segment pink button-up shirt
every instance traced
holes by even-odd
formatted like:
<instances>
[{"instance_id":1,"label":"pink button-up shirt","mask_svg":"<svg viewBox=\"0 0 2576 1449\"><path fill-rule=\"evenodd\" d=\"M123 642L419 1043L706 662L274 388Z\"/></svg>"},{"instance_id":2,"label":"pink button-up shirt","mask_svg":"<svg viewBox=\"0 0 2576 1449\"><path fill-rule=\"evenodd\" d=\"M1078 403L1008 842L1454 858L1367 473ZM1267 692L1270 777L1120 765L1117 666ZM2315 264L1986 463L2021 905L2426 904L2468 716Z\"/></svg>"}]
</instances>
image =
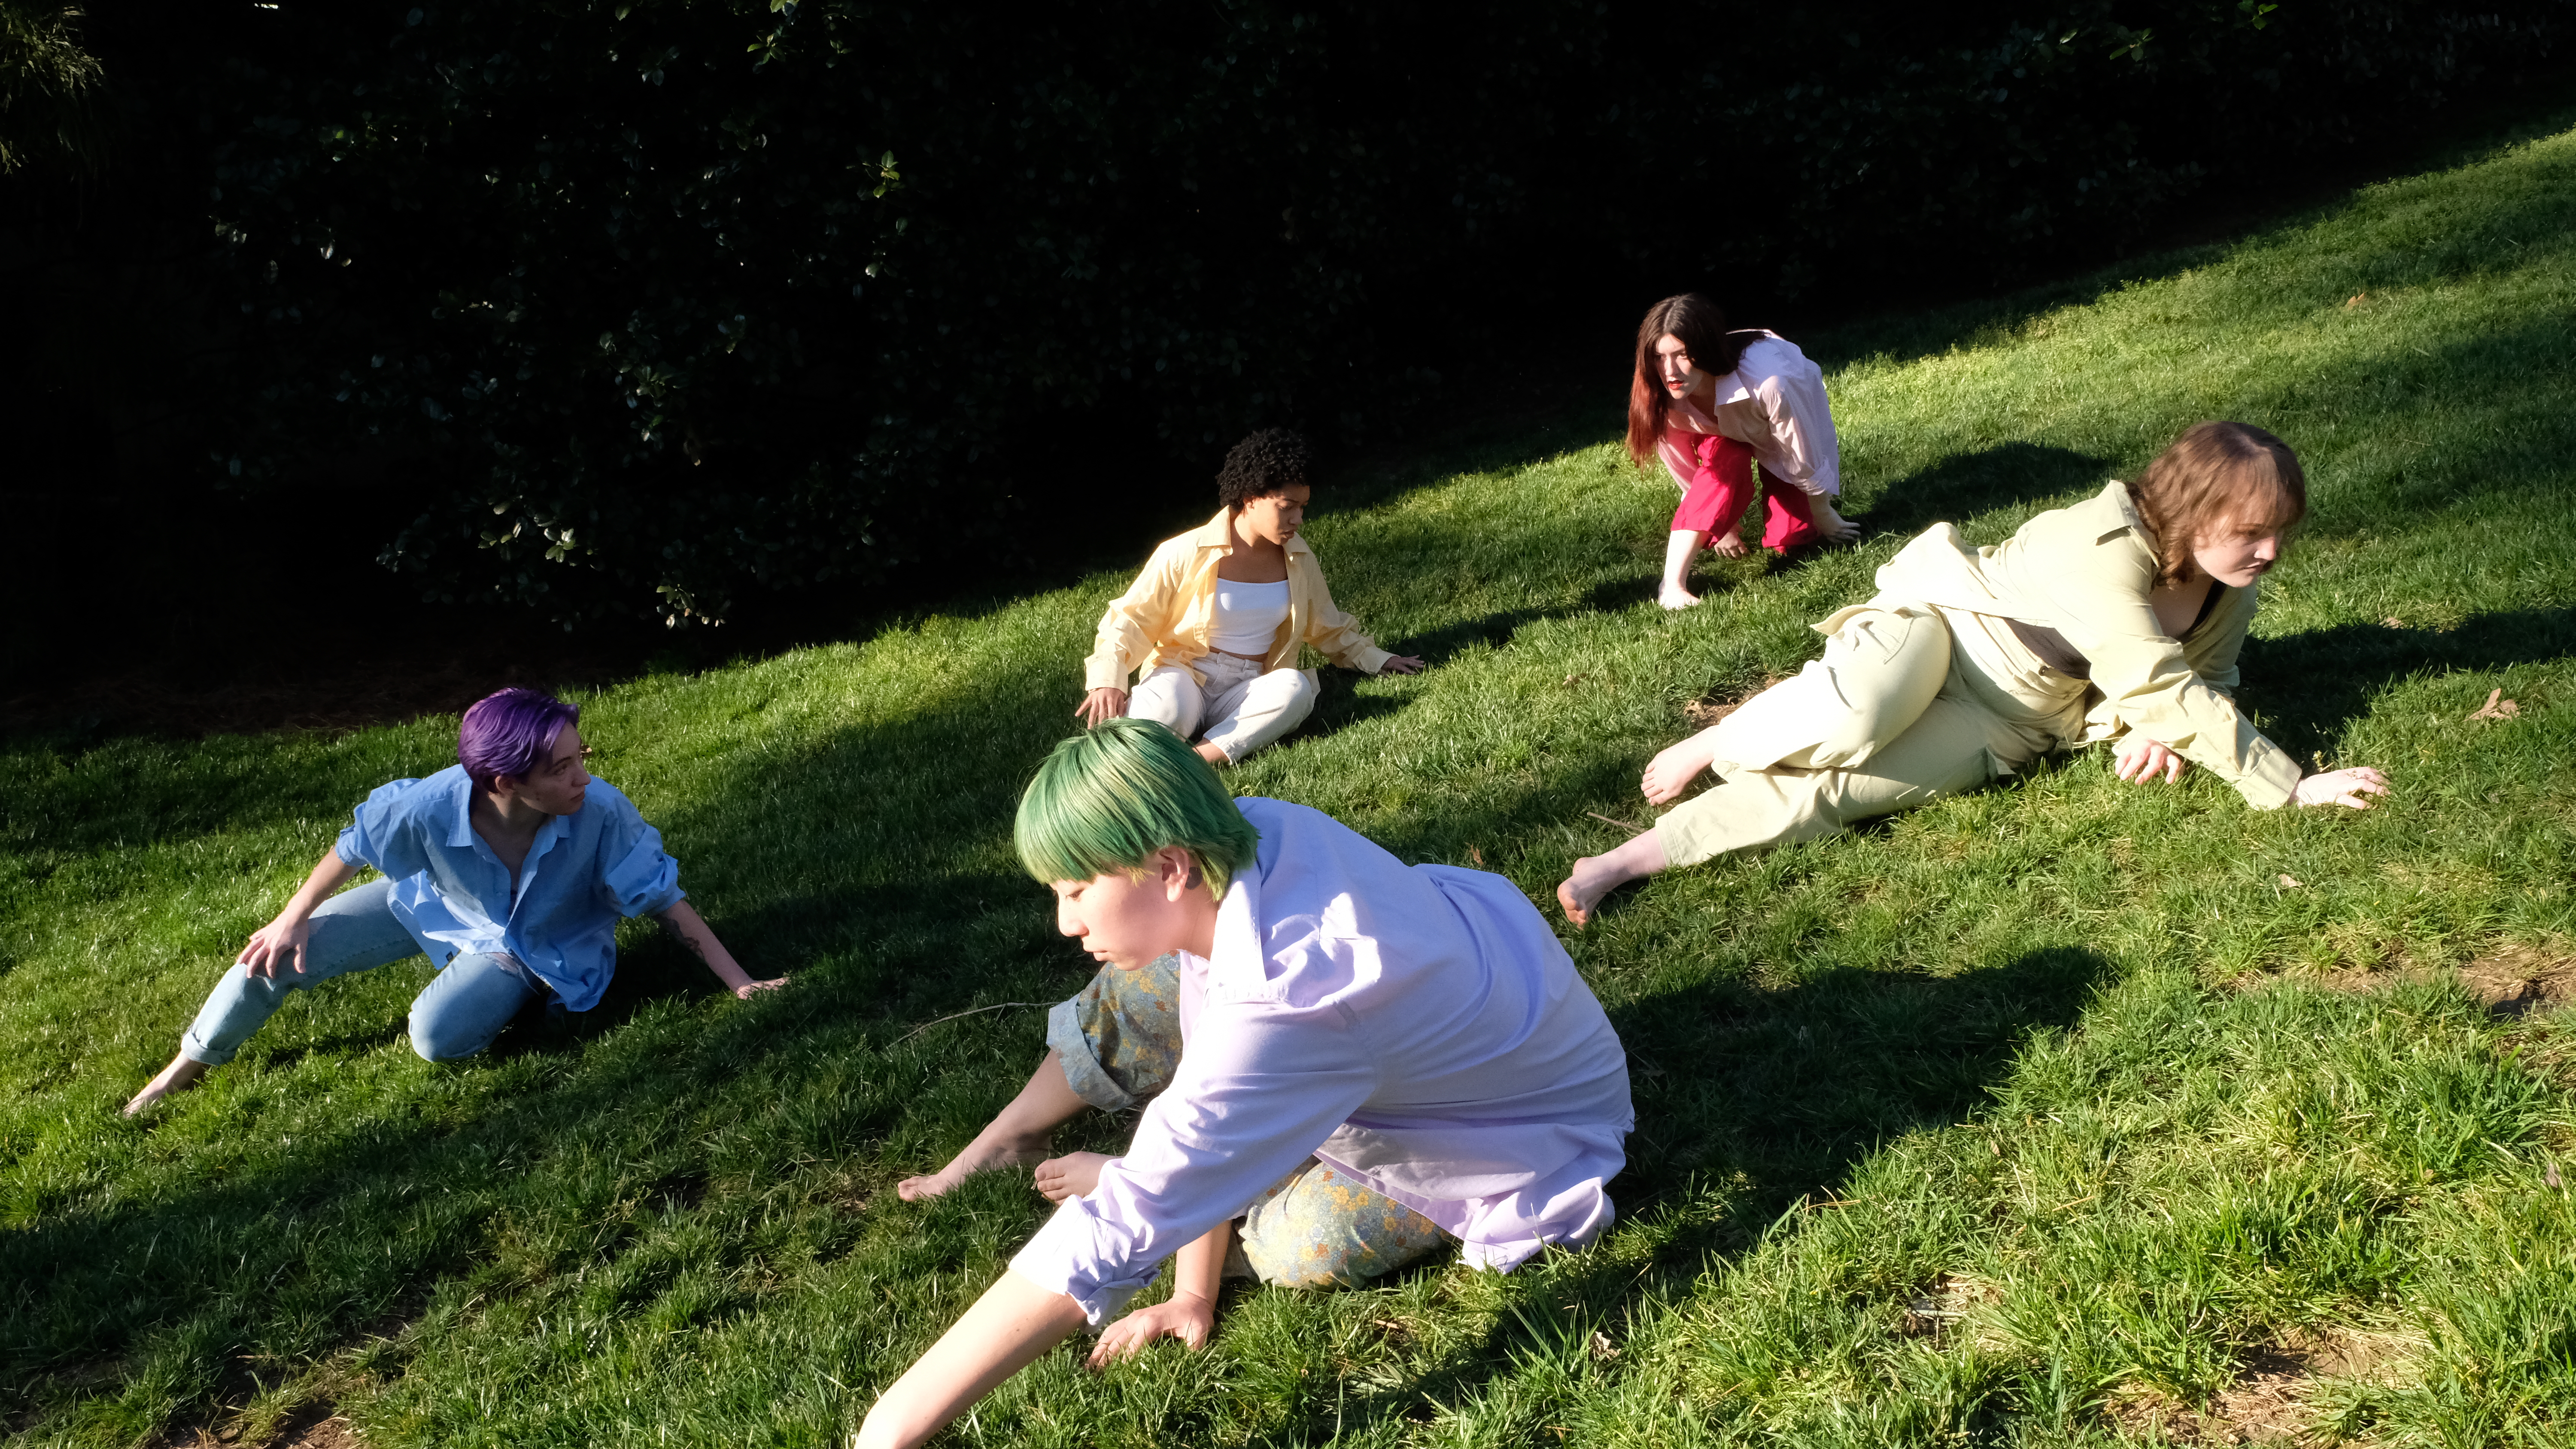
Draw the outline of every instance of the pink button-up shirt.
<instances>
[{"instance_id":1,"label":"pink button-up shirt","mask_svg":"<svg viewBox=\"0 0 2576 1449\"><path fill-rule=\"evenodd\" d=\"M1240 1214L1311 1154L1353 1173L1464 1241L1468 1263L1507 1271L1548 1244L1587 1244L1614 1219L1604 1185L1624 1164L1622 1140L1633 1124L1624 1053L1606 1016L1537 910L1503 877L1439 865L1409 866L1326 815L1280 801L1248 797L1236 803L1261 834L1255 863L1237 873L1220 908L1212 958L1182 957L1180 1013L1185 1047L1171 1084L1145 1108L1129 1152L1105 1165L1091 1194L1067 1201L1011 1263L1023 1278L1076 1299L1095 1326L1116 1313L1175 1250Z\"/></svg>"},{"instance_id":2,"label":"pink button-up shirt","mask_svg":"<svg viewBox=\"0 0 2576 1449\"><path fill-rule=\"evenodd\" d=\"M1840 496L1839 446L1819 368L1794 344L1766 331L1743 350L1737 369L1717 379L1713 411L1704 411L1687 400L1669 404L1667 429L1658 450L1678 484L1687 488L1698 467L1694 435L1720 434L1751 445L1767 478L1789 483L1816 497Z\"/></svg>"}]
</instances>

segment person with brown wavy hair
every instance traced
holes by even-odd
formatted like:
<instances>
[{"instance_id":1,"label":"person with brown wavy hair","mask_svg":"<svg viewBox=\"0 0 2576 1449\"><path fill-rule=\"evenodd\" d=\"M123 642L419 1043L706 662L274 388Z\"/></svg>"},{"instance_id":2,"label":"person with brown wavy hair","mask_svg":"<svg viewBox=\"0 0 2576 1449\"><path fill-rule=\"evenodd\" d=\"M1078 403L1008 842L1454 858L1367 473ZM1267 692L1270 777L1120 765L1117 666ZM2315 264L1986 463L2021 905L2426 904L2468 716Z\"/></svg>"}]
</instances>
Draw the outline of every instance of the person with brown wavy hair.
<instances>
[{"instance_id":1,"label":"person with brown wavy hair","mask_svg":"<svg viewBox=\"0 0 2576 1449\"><path fill-rule=\"evenodd\" d=\"M1764 547L1780 552L1812 542L1849 542L1859 534L1832 506L1841 488L1839 447L1819 369L1792 343L1766 330L1730 331L1722 308L1700 293L1668 297L1651 307L1639 327L1628 413L1627 450L1639 468L1659 457L1685 494L1672 522L1659 600L1669 610L1697 604L1687 586L1689 564L1704 544L1731 558L1749 552L1736 527L1758 492L1765 497Z\"/></svg>"},{"instance_id":2,"label":"person with brown wavy hair","mask_svg":"<svg viewBox=\"0 0 2576 1449\"><path fill-rule=\"evenodd\" d=\"M1570 922L1581 928L1604 894L1624 882L1721 854L1828 836L1853 823L1987 785L2050 750L2115 740L2118 779L2175 782L2194 763L2231 784L2254 807L2339 805L2360 810L2389 787L2380 771L2364 766L2307 774L2233 703L2238 655L2257 604L2257 580L2279 560L2287 533L2306 513L2305 476L2293 451L2267 431L2240 422L2206 422L2189 429L2132 483L2114 481L2085 502L2037 515L2001 544L1970 549L1950 523L1934 524L1877 572L1878 594L1815 625L1828 639L1821 659L1654 758L1640 783L1650 803L1675 802L1704 769L1722 782L1679 805L1622 847L1578 861L1557 894Z\"/></svg>"}]
</instances>

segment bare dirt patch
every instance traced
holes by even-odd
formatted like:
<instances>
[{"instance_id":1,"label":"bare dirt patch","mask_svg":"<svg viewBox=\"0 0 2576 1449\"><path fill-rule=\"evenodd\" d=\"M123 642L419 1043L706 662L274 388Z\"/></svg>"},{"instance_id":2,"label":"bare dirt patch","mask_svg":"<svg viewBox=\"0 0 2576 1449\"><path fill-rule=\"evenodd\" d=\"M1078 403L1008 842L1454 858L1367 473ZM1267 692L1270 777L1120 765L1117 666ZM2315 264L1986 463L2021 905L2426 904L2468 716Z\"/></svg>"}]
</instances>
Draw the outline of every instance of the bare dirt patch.
<instances>
[{"instance_id":1,"label":"bare dirt patch","mask_svg":"<svg viewBox=\"0 0 2576 1449\"><path fill-rule=\"evenodd\" d=\"M2459 969L2460 980L2490 1009L2500 1014L2519 1015L2545 1006L2557 1006L2576 999L2576 957L2521 945L2508 945L2471 961Z\"/></svg>"},{"instance_id":2,"label":"bare dirt patch","mask_svg":"<svg viewBox=\"0 0 2576 1449\"><path fill-rule=\"evenodd\" d=\"M2215 1395L2205 1409L2194 1408L2157 1389L2117 1397L2106 1412L2114 1427L2125 1436L2191 1446L2250 1445L2305 1445L2320 1442L2312 1399L2318 1381L2327 1378L2374 1377L2391 1355L2391 1342L2350 1331L2330 1330L2259 1350L2245 1361L2237 1379Z\"/></svg>"},{"instance_id":3,"label":"bare dirt patch","mask_svg":"<svg viewBox=\"0 0 2576 1449\"><path fill-rule=\"evenodd\" d=\"M2499 1015L2512 1016L2576 1002L2576 954L2518 944L2499 947L2456 968L2456 976L2487 1008ZM2355 966L2312 977L2314 984L2331 991L2362 993L2377 991L2400 981L2440 974L2450 968L2430 970L2401 964L2388 970ZM2255 974L2242 983L2250 987L2270 978Z\"/></svg>"}]
</instances>

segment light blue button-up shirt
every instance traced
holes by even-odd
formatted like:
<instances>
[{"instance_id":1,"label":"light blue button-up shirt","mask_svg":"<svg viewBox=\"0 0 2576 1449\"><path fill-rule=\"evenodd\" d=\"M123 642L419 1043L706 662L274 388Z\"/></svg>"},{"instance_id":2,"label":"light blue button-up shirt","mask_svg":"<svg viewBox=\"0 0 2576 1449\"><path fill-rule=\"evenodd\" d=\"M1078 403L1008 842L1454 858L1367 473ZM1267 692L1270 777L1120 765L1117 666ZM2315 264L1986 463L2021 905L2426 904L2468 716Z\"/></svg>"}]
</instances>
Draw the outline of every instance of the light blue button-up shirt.
<instances>
[{"instance_id":1,"label":"light blue button-up shirt","mask_svg":"<svg viewBox=\"0 0 2576 1449\"><path fill-rule=\"evenodd\" d=\"M522 864L514 896L510 870L473 828L469 814L475 786L460 764L423 779L400 779L375 789L337 839L334 850L343 862L373 867L394 883L388 901L397 920L441 969L460 954L505 954L547 983L570 1011L594 1008L613 975L617 919L659 914L682 901L675 860L664 851L659 833L618 790L593 778L579 812L550 818L538 831Z\"/></svg>"}]
</instances>

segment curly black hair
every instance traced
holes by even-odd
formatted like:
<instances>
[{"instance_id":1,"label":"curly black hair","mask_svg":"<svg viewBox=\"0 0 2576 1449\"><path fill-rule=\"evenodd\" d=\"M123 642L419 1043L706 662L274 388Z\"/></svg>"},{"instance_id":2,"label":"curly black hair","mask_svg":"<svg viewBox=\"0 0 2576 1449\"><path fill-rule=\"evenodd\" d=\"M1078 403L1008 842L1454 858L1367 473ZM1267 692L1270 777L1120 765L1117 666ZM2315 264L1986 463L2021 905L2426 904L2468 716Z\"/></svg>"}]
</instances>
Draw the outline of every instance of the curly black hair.
<instances>
[{"instance_id":1,"label":"curly black hair","mask_svg":"<svg viewBox=\"0 0 2576 1449\"><path fill-rule=\"evenodd\" d=\"M1287 428L1270 428L1254 432L1236 444L1227 455L1217 480L1220 503L1230 512L1239 509L1245 502L1309 482L1312 451L1302 435Z\"/></svg>"}]
</instances>

